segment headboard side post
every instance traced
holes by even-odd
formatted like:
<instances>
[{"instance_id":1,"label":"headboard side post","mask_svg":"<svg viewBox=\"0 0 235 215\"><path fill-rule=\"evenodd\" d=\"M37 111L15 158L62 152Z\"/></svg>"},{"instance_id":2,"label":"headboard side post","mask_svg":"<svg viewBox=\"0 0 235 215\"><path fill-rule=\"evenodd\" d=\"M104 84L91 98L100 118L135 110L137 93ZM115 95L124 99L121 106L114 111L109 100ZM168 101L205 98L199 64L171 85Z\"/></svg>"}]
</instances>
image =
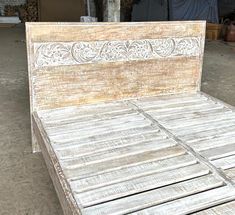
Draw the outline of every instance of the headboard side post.
<instances>
[{"instance_id":1,"label":"headboard side post","mask_svg":"<svg viewBox=\"0 0 235 215\"><path fill-rule=\"evenodd\" d=\"M35 110L35 106L33 102L34 96L34 87L32 77L33 77L32 73L33 65L33 59L32 46L33 42L32 41L31 34L30 23L27 23L25 24L26 28L26 39L27 53L28 71L29 89L30 108L30 117L31 135L32 151L33 153L40 152L41 150L39 145L37 142L34 131L33 124L33 113Z\"/></svg>"}]
</instances>

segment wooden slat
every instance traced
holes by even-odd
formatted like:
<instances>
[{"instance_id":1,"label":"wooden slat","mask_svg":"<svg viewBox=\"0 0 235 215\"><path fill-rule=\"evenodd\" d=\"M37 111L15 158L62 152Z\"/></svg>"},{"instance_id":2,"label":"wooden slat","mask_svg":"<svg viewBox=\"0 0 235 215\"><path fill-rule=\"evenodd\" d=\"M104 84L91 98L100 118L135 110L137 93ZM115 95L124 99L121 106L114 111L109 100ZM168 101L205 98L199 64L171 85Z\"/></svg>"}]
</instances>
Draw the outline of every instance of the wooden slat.
<instances>
[{"instance_id":1,"label":"wooden slat","mask_svg":"<svg viewBox=\"0 0 235 215\"><path fill-rule=\"evenodd\" d=\"M125 136L134 134L139 132L150 131L154 129L149 121L143 121L142 122L137 124L133 123L130 125L117 127L116 129L112 128L105 128L101 131L99 132L91 131L87 130L79 132L79 131L72 132L68 134L57 135L51 137L52 142L61 143L72 141L79 140L86 142L88 140L92 141L100 139L106 140L107 139L114 139L117 135L118 137L123 136Z\"/></svg>"},{"instance_id":2,"label":"wooden slat","mask_svg":"<svg viewBox=\"0 0 235 215\"><path fill-rule=\"evenodd\" d=\"M212 161L212 164L219 168L221 168L225 170L226 169L232 168L235 167L235 155L231 156L230 156L219 159Z\"/></svg>"},{"instance_id":3,"label":"wooden slat","mask_svg":"<svg viewBox=\"0 0 235 215\"><path fill-rule=\"evenodd\" d=\"M125 117L126 116L134 115L138 114L136 111L131 109L129 110L121 109L123 110L121 110L117 112L110 112L106 113L106 112L101 113L87 116L82 116L84 115L77 114L73 116L65 118L60 118L56 120L48 121L49 120L44 121L44 125L49 128L53 128L58 126L62 126L67 124L77 122L75 123L80 123L84 125L88 124L89 123L100 123L106 121L106 120L109 121Z\"/></svg>"},{"instance_id":4,"label":"wooden slat","mask_svg":"<svg viewBox=\"0 0 235 215\"><path fill-rule=\"evenodd\" d=\"M150 191L127 197L119 199L109 202L90 207L84 209L83 212L84 215L90 215L88 214L97 215L107 214L111 215L113 214L118 215L125 214L133 212L160 204L180 198L200 192L221 186L223 183L222 181L217 179L212 175L208 175L189 180L171 185Z\"/></svg>"},{"instance_id":5,"label":"wooden slat","mask_svg":"<svg viewBox=\"0 0 235 215\"><path fill-rule=\"evenodd\" d=\"M85 116L77 114L74 116L69 117L65 118L60 118L55 120L49 121L46 120L44 123L45 126L50 127L55 127L59 125L70 124L68 123L73 123L74 121L86 124L88 122L92 123L93 122L99 122L107 120L110 120L125 116L125 115L136 114L136 111L131 109L125 110L126 109L115 112L111 112L105 113L107 112L91 115Z\"/></svg>"},{"instance_id":6,"label":"wooden slat","mask_svg":"<svg viewBox=\"0 0 235 215\"><path fill-rule=\"evenodd\" d=\"M73 190L85 191L87 190L101 187L120 182L129 180L135 178L142 177L140 176L148 175L159 172L164 172L172 170L178 168L187 166L192 165L197 163L197 161L192 155L186 154L187 155L183 155L165 159L163 160L159 160L147 162L139 163L137 165L133 165L121 168L116 170L112 170L108 172L102 173L86 178L82 178L77 180L73 180L70 182L70 186L71 186Z\"/></svg>"},{"instance_id":7,"label":"wooden slat","mask_svg":"<svg viewBox=\"0 0 235 215\"><path fill-rule=\"evenodd\" d=\"M68 163L64 163L63 162L64 172L68 180L79 178L90 177L94 175L96 175L107 172L120 169L126 167L132 166L136 166L140 164L147 163L152 161L156 161L174 157L182 155L186 153L185 149L179 146L172 146L174 147L165 148L160 150L150 151L145 152L129 156L111 160L112 161L107 161L99 162L94 165L94 164L82 166L80 164L78 167L76 160L72 162Z\"/></svg>"},{"instance_id":8,"label":"wooden slat","mask_svg":"<svg viewBox=\"0 0 235 215\"><path fill-rule=\"evenodd\" d=\"M159 119L176 115L181 114L190 114L195 112L208 111L221 109L224 107L221 105L217 105L202 103L203 104L198 104L193 106L182 109L177 110L177 108L174 110L164 111L164 109L161 111L153 110L149 111L145 111L152 116L157 119Z\"/></svg>"},{"instance_id":9,"label":"wooden slat","mask_svg":"<svg viewBox=\"0 0 235 215\"><path fill-rule=\"evenodd\" d=\"M234 155L235 155L235 144L227 144L227 145L206 150L200 152L201 155L209 159L209 160L213 160L229 156Z\"/></svg>"},{"instance_id":10,"label":"wooden slat","mask_svg":"<svg viewBox=\"0 0 235 215\"><path fill-rule=\"evenodd\" d=\"M148 108L151 107L162 106L166 105L166 106L177 103L181 103L197 101L202 99L203 100L209 100L199 94L195 93L191 94L187 93L188 94L178 94L158 96L151 96L143 97L136 99L132 100L136 105L142 109Z\"/></svg>"},{"instance_id":11,"label":"wooden slat","mask_svg":"<svg viewBox=\"0 0 235 215\"><path fill-rule=\"evenodd\" d=\"M89 105L77 106L68 107L53 109L44 110L38 111L38 115L39 115L41 119L46 119L47 124L48 123L52 122L57 121L67 120L69 118L76 117L80 116L79 117L83 118L91 116L98 115L113 114L125 111L129 111L132 109L126 105L122 102L112 102L108 103L101 103Z\"/></svg>"},{"instance_id":12,"label":"wooden slat","mask_svg":"<svg viewBox=\"0 0 235 215\"><path fill-rule=\"evenodd\" d=\"M196 116L192 117L187 117L187 114L186 116L181 118L182 119L171 120L166 122L162 120L161 121L162 124L167 126L170 129L180 129L178 128L186 129L190 126L200 125L204 123L213 122L213 123L218 122L220 122L226 119L231 119L232 117L235 118L235 114L234 114L230 111L219 111L221 112L217 112L210 114L211 113L206 114L208 115L202 116L198 114Z\"/></svg>"},{"instance_id":13,"label":"wooden slat","mask_svg":"<svg viewBox=\"0 0 235 215\"><path fill-rule=\"evenodd\" d=\"M231 168L224 171L227 176L228 177L234 181L235 183L235 167L233 168Z\"/></svg>"},{"instance_id":14,"label":"wooden slat","mask_svg":"<svg viewBox=\"0 0 235 215\"><path fill-rule=\"evenodd\" d=\"M232 135L228 137L226 136L218 137L218 136L215 138L206 140L196 141L198 142L189 143L190 147L191 147L196 150L199 151L207 150L212 148L226 146L224 145L234 144L235 142L235 134Z\"/></svg>"},{"instance_id":15,"label":"wooden slat","mask_svg":"<svg viewBox=\"0 0 235 215\"><path fill-rule=\"evenodd\" d=\"M89 164L94 162L98 162L106 160L110 160L115 158L127 156L144 152L157 150L168 147L173 146L177 144L174 140L170 139L162 139L164 140L159 139L161 140L156 140L144 141L136 144L128 145L127 146L108 149L105 150L100 152L94 152L87 155L83 155L79 154L79 151L65 150L65 149L59 152L57 150L57 154L61 161L67 160L65 161L74 160L75 158L77 163L82 165L85 164Z\"/></svg>"},{"instance_id":16,"label":"wooden slat","mask_svg":"<svg viewBox=\"0 0 235 215\"><path fill-rule=\"evenodd\" d=\"M61 155L61 153L57 153L58 157L60 158L61 162L66 163L66 166L71 161L73 164L75 159L76 160L76 164L77 166L82 165L82 166L91 164L115 159L129 156L150 151L154 151L169 147L176 145L176 142L171 139L166 139L164 140L159 140L155 141L155 140L143 142L129 146L111 149L99 152L95 152L91 154L87 155L81 155L74 153L70 153L64 154L64 156Z\"/></svg>"},{"instance_id":17,"label":"wooden slat","mask_svg":"<svg viewBox=\"0 0 235 215\"><path fill-rule=\"evenodd\" d=\"M220 137L225 137L234 136L235 134L235 125L233 126L229 126L217 129L216 128L208 131L202 131L195 133L192 134L179 136L183 141L190 142L190 143L195 142L200 140L204 140L211 139L215 138L219 136Z\"/></svg>"},{"instance_id":18,"label":"wooden slat","mask_svg":"<svg viewBox=\"0 0 235 215\"><path fill-rule=\"evenodd\" d=\"M156 129L154 132L154 130L149 132L137 134L132 136L126 136L104 141L92 141L88 142L78 141L73 141L69 143L64 145L62 144L53 144L55 149L57 153L61 154L63 156L70 153L73 154L85 155L95 153L93 152L98 152L108 150L113 148L117 148L121 147L128 146L146 141L157 140L167 139L167 136L162 132Z\"/></svg>"},{"instance_id":19,"label":"wooden slat","mask_svg":"<svg viewBox=\"0 0 235 215\"><path fill-rule=\"evenodd\" d=\"M210 122L204 121L204 123L197 125L186 126L184 127L173 129L174 133L178 136L188 135L192 135L195 133L199 133L203 131L209 131L217 129L221 129L232 126L235 126L235 120L231 115L231 119L230 117L227 119L223 119L222 121L218 121Z\"/></svg>"},{"instance_id":20,"label":"wooden slat","mask_svg":"<svg viewBox=\"0 0 235 215\"><path fill-rule=\"evenodd\" d=\"M88 191L84 192L80 192L80 189L76 190L72 190L76 193L75 198L79 199L80 203L84 206L89 206L97 204L126 196L132 195L138 193L149 190L154 189L182 181L196 177L208 174L210 170L203 165L198 164L194 165L180 168L165 172L158 173L133 179L129 181L121 182L120 183L107 186Z\"/></svg>"},{"instance_id":21,"label":"wooden slat","mask_svg":"<svg viewBox=\"0 0 235 215\"><path fill-rule=\"evenodd\" d=\"M206 210L196 213L193 214L196 215L234 215L235 209L235 201L231 201L233 202L226 203L215 207L209 208L211 209Z\"/></svg>"},{"instance_id":22,"label":"wooden slat","mask_svg":"<svg viewBox=\"0 0 235 215\"><path fill-rule=\"evenodd\" d=\"M216 205L224 203L235 199L235 191L234 187L226 186L224 186L224 187L211 190L187 197L170 202L158 206L152 207L132 214L144 215L155 214L167 215L171 214L178 215L187 214L195 212L212 207Z\"/></svg>"},{"instance_id":23,"label":"wooden slat","mask_svg":"<svg viewBox=\"0 0 235 215\"><path fill-rule=\"evenodd\" d=\"M48 129L47 131L51 137L56 137L69 134L73 134L74 132L78 132L82 135L84 133L86 134L88 130L90 134L92 133L96 134L97 133L101 133L107 130L107 129L112 130L114 131L119 129L123 131L123 128L127 129L131 127L137 127L140 125L149 125L152 123L147 119L146 119L142 116L131 116L125 119L121 119L115 122L107 123L102 123L99 125L89 125L85 126L81 125L78 123L69 124L57 129L58 128Z\"/></svg>"},{"instance_id":24,"label":"wooden slat","mask_svg":"<svg viewBox=\"0 0 235 215\"><path fill-rule=\"evenodd\" d=\"M224 113L229 113L233 112L229 109L225 107L220 107L219 105L219 109L216 105L216 108L206 109L202 109L194 111L194 110L190 112L183 113L171 115L162 116L161 118L160 114L158 117L156 114L155 118L160 122L166 124L167 122L170 127L170 123L178 120L182 120L184 123L187 119L188 120L195 118L205 117L213 115L216 116L217 114Z\"/></svg>"}]
</instances>

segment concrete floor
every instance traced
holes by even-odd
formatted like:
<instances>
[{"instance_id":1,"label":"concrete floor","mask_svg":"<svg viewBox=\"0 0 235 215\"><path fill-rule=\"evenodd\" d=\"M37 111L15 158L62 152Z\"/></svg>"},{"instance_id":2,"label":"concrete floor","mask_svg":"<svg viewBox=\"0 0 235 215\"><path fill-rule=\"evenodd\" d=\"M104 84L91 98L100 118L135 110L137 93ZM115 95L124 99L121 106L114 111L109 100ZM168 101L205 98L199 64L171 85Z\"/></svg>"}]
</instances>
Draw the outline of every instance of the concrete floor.
<instances>
[{"instance_id":1,"label":"concrete floor","mask_svg":"<svg viewBox=\"0 0 235 215\"><path fill-rule=\"evenodd\" d=\"M41 154L31 154L30 134L29 111L28 85L27 74L26 54L24 32L22 25L14 28L0 28L0 215L62 215L61 208L43 160ZM235 106L235 44L226 44L222 42L207 42L204 62L202 87L203 91Z\"/></svg>"}]
</instances>

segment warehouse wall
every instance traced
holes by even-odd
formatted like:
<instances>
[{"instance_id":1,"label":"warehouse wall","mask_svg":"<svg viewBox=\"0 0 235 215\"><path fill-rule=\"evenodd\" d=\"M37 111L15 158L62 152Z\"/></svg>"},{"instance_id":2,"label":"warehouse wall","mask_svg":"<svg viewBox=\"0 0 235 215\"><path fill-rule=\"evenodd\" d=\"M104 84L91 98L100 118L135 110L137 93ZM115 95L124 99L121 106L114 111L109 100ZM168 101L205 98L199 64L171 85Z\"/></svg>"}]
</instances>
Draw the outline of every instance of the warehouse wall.
<instances>
[{"instance_id":1,"label":"warehouse wall","mask_svg":"<svg viewBox=\"0 0 235 215\"><path fill-rule=\"evenodd\" d=\"M5 5L19 5L27 3L26 2L26 0L0 0L0 14L3 15L4 15L4 9Z\"/></svg>"}]
</instances>

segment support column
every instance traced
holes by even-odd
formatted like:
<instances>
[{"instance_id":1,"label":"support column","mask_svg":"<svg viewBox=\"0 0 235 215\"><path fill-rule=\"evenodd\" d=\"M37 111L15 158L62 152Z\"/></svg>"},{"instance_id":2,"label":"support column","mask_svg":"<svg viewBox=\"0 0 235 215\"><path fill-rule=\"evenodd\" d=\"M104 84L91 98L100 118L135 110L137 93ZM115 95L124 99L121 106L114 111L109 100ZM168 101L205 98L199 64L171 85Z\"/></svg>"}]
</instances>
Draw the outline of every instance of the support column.
<instances>
[{"instance_id":1,"label":"support column","mask_svg":"<svg viewBox=\"0 0 235 215\"><path fill-rule=\"evenodd\" d=\"M120 0L105 0L103 1L104 7L104 21L109 22L120 22Z\"/></svg>"}]
</instances>

